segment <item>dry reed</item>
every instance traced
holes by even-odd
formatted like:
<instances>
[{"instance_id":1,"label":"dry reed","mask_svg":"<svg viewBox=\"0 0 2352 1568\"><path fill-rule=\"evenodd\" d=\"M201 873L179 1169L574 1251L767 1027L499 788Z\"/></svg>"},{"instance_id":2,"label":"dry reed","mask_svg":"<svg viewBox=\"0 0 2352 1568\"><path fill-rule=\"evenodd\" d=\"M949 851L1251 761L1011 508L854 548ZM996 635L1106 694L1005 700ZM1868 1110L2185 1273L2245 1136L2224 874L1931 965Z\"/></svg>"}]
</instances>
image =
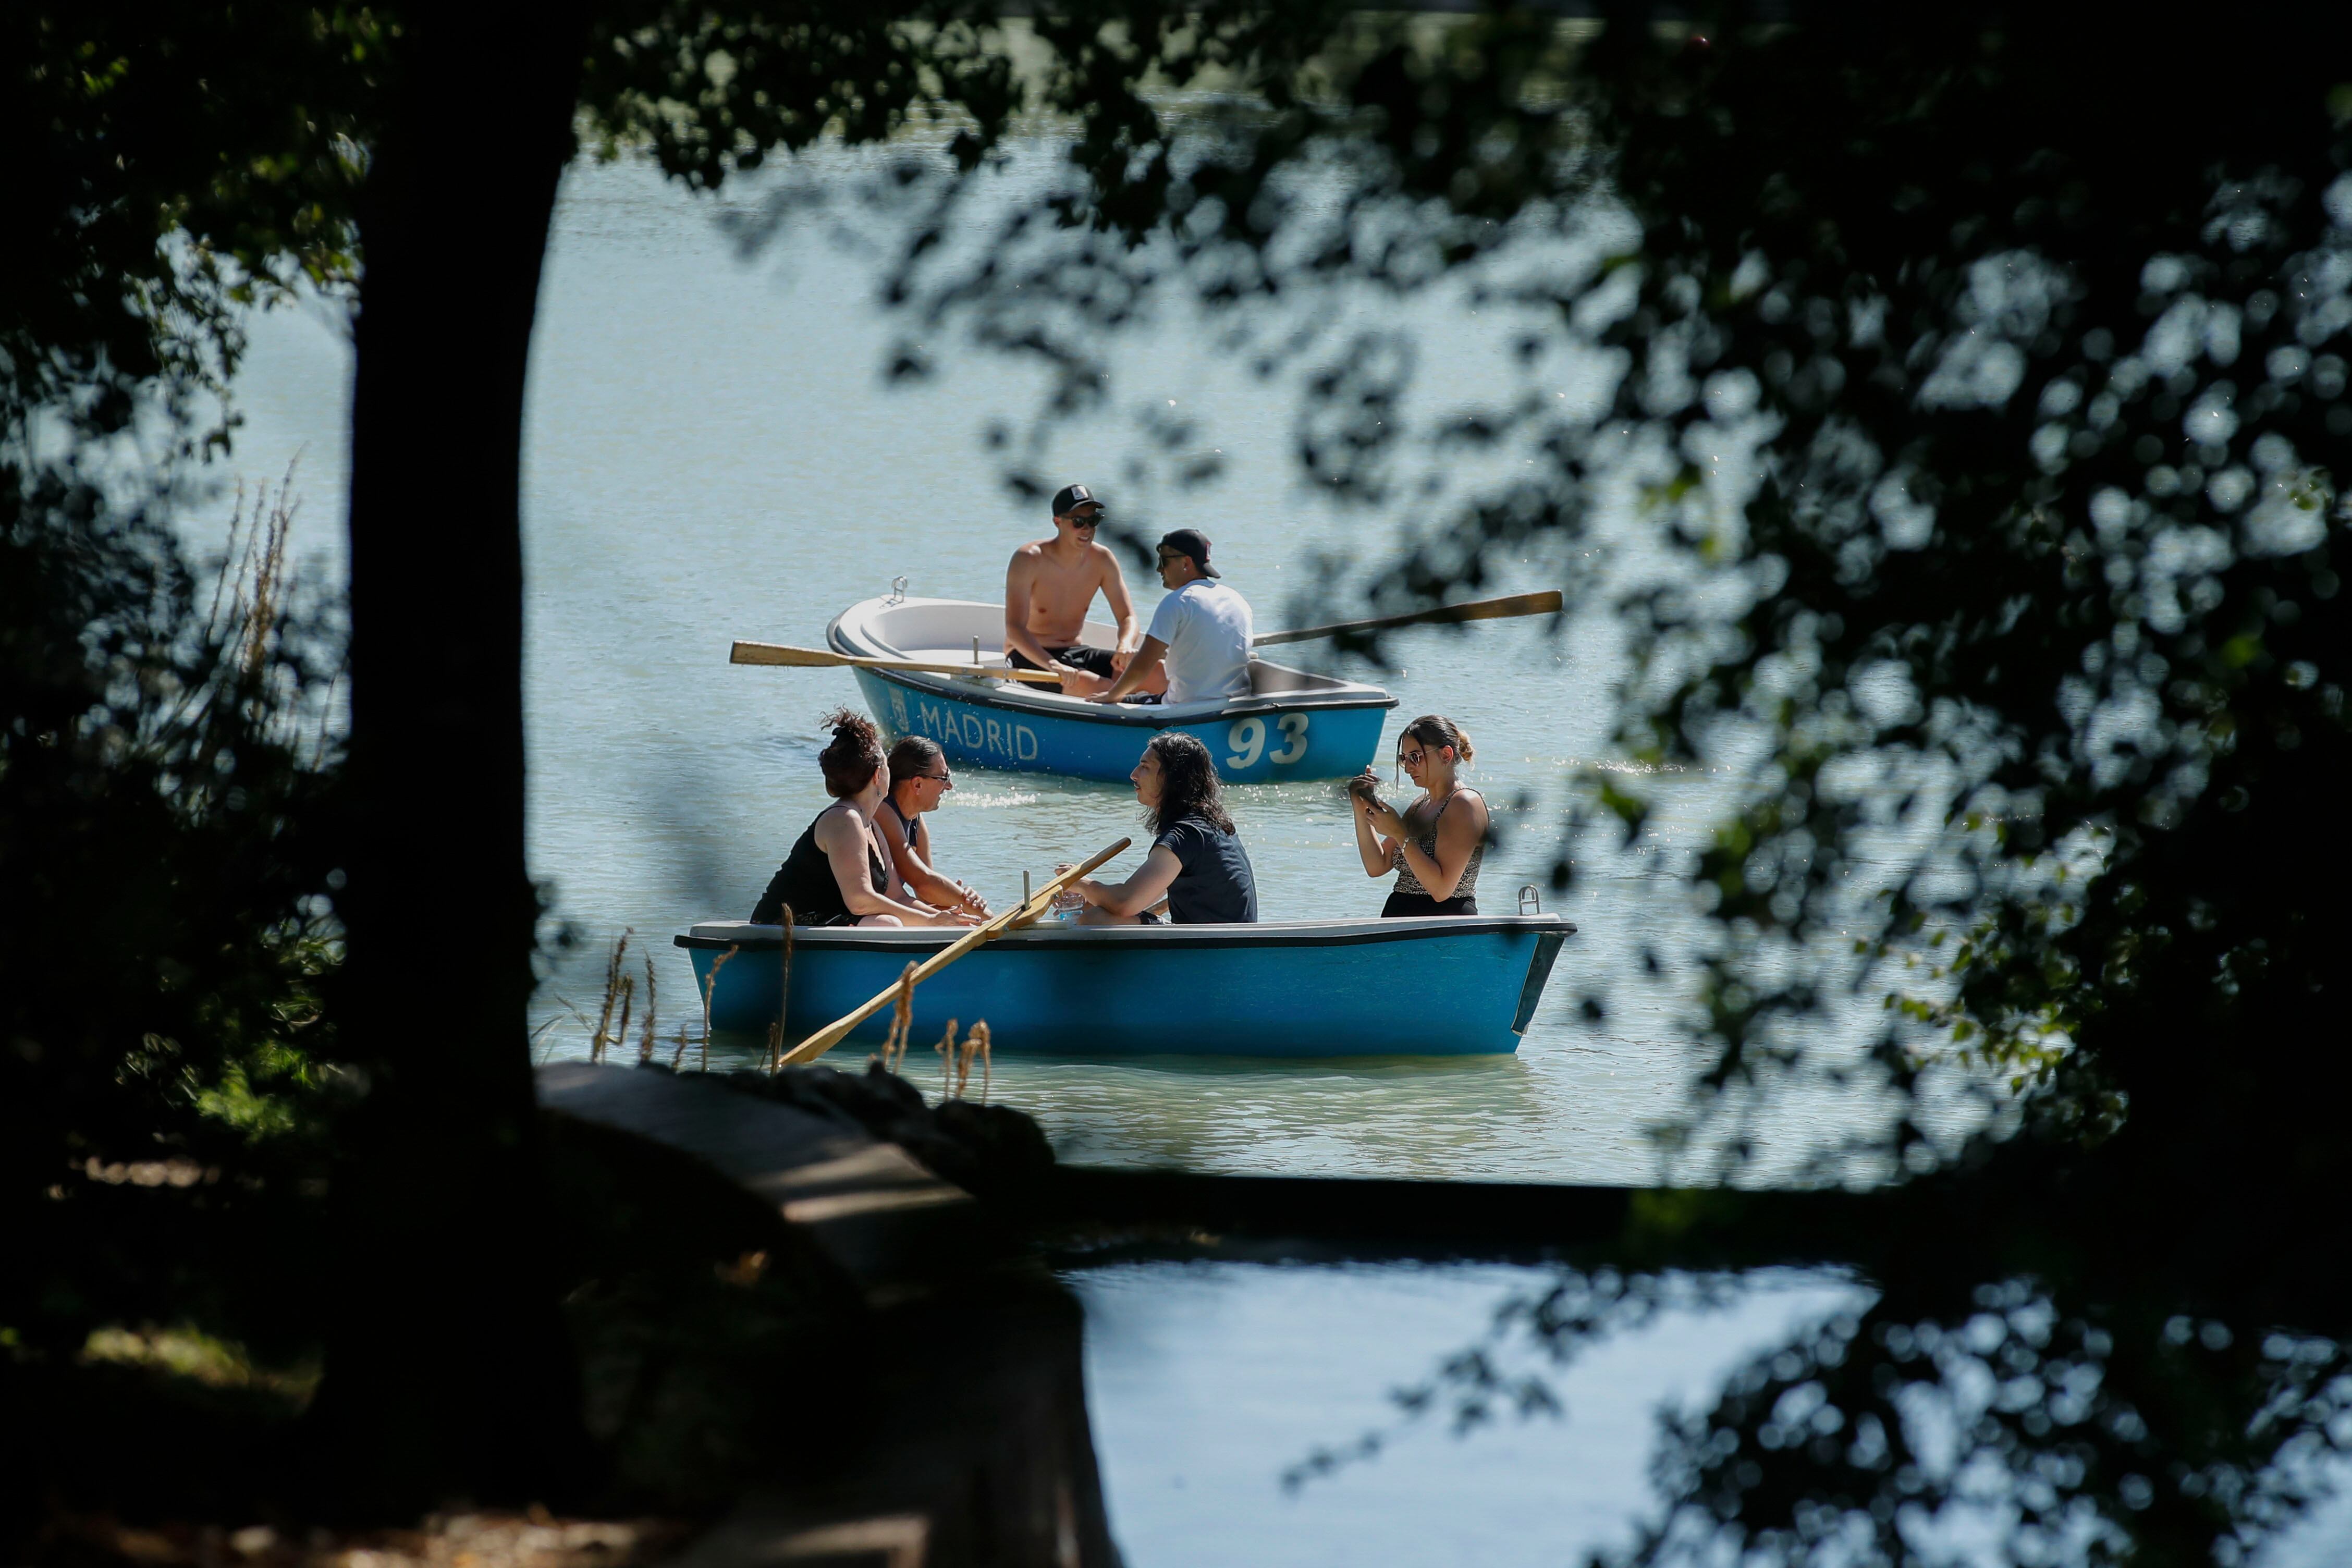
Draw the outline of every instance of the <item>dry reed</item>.
<instances>
[{"instance_id":1,"label":"dry reed","mask_svg":"<svg viewBox=\"0 0 2352 1568\"><path fill-rule=\"evenodd\" d=\"M903 1058L911 1027L914 979L918 964L910 960L902 970L891 1023L887 1031L882 1055L886 1066L895 1058Z\"/></svg>"},{"instance_id":2,"label":"dry reed","mask_svg":"<svg viewBox=\"0 0 2352 1568\"><path fill-rule=\"evenodd\" d=\"M288 575L285 558L291 522L300 503L291 491L299 458L297 454L274 492L266 482L256 489L248 515L245 485L239 480L233 507L223 571L215 581L206 625L233 648L231 663L241 684L249 687L259 680L267 664L283 604Z\"/></svg>"},{"instance_id":3,"label":"dry reed","mask_svg":"<svg viewBox=\"0 0 2352 1568\"><path fill-rule=\"evenodd\" d=\"M952 1052L959 1021L952 1018L949 1021L941 1040L935 1049L944 1056ZM903 1064L904 1050L902 1047L899 1058Z\"/></svg>"},{"instance_id":4,"label":"dry reed","mask_svg":"<svg viewBox=\"0 0 2352 1568\"><path fill-rule=\"evenodd\" d=\"M627 1038L635 987L635 976L623 976L620 982L620 1010L618 1025L614 1035L612 1043L619 1044ZM605 1044L600 1040L595 1058L601 1061Z\"/></svg>"},{"instance_id":5,"label":"dry reed","mask_svg":"<svg viewBox=\"0 0 2352 1568\"><path fill-rule=\"evenodd\" d=\"M712 999L719 972L740 950L740 946L731 945L714 961L702 986L705 1026L701 1043L703 1070L708 1071L708 1050L711 1026ZM677 1053L673 1059L673 1070L681 1066L688 1043L682 1025Z\"/></svg>"},{"instance_id":6,"label":"dry reed","mask_svg":"<svg viewBox=\"0 0 2352 1568\"><path fill-rule=\"evenodd\" d=\"M621 971L622 963L633 933L633 928L625 928L609 955L602 1008L592 1038L592 1061L602 1062L608 1040L614 1007L625 989ZM625 1023L622 1032L625 1037Z\"/></svg>"},{"instance_id":7,"label":"dry reed","mask_svg":"<svg viewBox=\"0 0 2352 1568\"><path fill-rule=\"evenodd\" d=\"M656 972L651 950L646 950L643 954L645 969L646 1010L644 1017L637 1060L642 1063L651 1059L656 1037L656 1005L657 989Z\"/></svg>"},{"instance_id":8,"label":"dry reed","mask_svg":"<svg viewBox=\"0 0 2352 1568\"><path fill-rule=\"evenodd\" d=\"M270 506L268 487L263 487L257 499L257 529L248 535L245 566L239 576L249 584L249 596L245 599L238 673L247 687L258 681L267 661L283 594L285 575L284 556L287 539L297 503L289 499L295 466L290 462L274 506ZM264 507L268 508L266 520L259 515Z\"/></svg>"},{"instance_id":9,"label":"dry reed","mask_svg":"<svg viewBox=\"0 0 2352 1568\"><path fill-rule=\"evenodd\" d=\"M960 1044L956 1040L957 1021L951 1019L935 1048L942 1062L940 1101L966 1098L972 1064L976 1058L982 1064L982 1103L986 1104L992 1077L990 1027L984 1020L975 1023L969 1036Z\"/></svg>"}]
</instances>

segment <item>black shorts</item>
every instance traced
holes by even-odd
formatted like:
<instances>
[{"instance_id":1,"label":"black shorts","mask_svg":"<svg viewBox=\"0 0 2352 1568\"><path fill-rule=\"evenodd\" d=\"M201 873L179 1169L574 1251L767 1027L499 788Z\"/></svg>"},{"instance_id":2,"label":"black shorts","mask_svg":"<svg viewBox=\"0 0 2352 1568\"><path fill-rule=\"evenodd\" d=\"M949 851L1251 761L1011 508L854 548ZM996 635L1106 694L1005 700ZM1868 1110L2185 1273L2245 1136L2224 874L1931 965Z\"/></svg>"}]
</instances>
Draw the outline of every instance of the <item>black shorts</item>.
<instances>
[{"instance_id":1,"label":"black shorts","mask_svg":"<svg viewBox=\"0 0 2352 1568\"><path fill-rule=\"evenodd\" d=\"M1458 895L1444 900L1437 900L1425 893L1391 890L1382 910L1382 918L1421 918L1449 915L1474 915L1478 912L1474 896Z\"/></svg>"},{"instance_id":2,"label":"black shorts","mask_svg":"<svg viewBox=\"0 0 2352 1568\"><path fill-rule=\"evenodd\" d=\"M1115 656L1112 650L1081 645L1046 649L1055 664L1088 672L1106 679L1116 679ZM1007 662L1016 668L1034 670L1046 668L1029 658L1017 648L1008 648ZM1060 690L1058 684L1052 689Z\"/></svg>"}]
</instances>

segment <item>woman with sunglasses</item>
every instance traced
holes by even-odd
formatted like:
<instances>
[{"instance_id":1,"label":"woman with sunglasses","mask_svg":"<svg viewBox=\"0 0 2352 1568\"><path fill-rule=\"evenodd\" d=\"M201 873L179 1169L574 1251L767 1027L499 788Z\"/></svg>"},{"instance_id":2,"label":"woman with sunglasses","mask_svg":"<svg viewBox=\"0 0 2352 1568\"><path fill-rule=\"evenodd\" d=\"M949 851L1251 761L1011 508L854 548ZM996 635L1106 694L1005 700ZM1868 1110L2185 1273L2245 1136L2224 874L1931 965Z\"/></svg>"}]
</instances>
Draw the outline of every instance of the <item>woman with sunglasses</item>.
<instances>
[{"instance_id":1,"label":"woman with sunglasses","mask_svg":"<svg viewBox=\"0 0 2352 1568\"><path fill-rule=\"evenodd\" d=\"M795 924L806 926L971 926L976 917L961 908L935 908L922 902L904 885L885 852L880 811L891 787L890 771L873 722L845 709L827 714L822 722L832 731L832 740L818 756L827 794L835 798L797 839L751 913L753 924L777 924L789 908Z\"/></svg>"},{"instance_id":2,"label":"woman with sunglasses","mask_svg":"<svg viewBox=\"0 0 2352 1568\"><path fill-rule=\"evenodd\" d=\"M890 786L877 813L877 821L899 879L915 898L934 908L964 910L980 917L989 914L988 907L979 894L962 882L947 879L931 867L932 846L925 817L953 786L941 748L928 737L909 736L898 742L887 758Z\"/></svg>"},{"instance_id":3,"label":"woman with sunglasses","mask_svg":"<svg viewBox=\"0 0 2352 1568\"><path fill-rule=\"evenodd\" d=\"M1376 776L1369 769L1348 784L1360 856L1368 875L1376 879L1395 872L1397 882L1381 910L1384 918L1476 914L1475 885L1488 831L1488 810L1481 795L1458 782L1458 770L1474 753L1468 736L1446 717L1425 714L1408 724L1398 740L1398 760L1423 795L1400 813L1378 799Z\"/></svg>"}]
</instances>

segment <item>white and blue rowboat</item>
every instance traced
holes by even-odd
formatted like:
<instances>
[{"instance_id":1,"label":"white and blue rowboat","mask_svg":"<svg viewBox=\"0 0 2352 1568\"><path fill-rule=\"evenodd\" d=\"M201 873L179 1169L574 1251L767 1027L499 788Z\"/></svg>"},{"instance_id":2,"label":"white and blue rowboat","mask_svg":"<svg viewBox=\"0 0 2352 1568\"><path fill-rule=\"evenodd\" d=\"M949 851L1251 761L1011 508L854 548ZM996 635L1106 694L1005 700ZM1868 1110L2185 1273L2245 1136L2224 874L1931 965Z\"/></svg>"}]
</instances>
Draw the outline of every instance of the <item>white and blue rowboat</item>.
<instances>
[{"instance_id":1,"label":"white and blue rowboat","mask_svg":"<svg viewBox=\"0 0 2352 1568\"><path fill-rule=\"evenodd\" d=\"M1253 659L1250 694L1235 699L1176 705L1106 705L978 675L856 668L856 675L871 712L891 741L919 734L937 742L954 763L1119 782L1127 780L1150 738L1162 730L1181 730L1203 741L1226 782L1254 783L1346 778L1361 771L1375 755L1386 712L1398 700L1380 688ZM964 665L1003 663L1003 606L977 602L896 596L864 601L845 611L827 627L826 641L834 652L856 657ZM1094 646L1114 647L1117 628L1089 621L1082 639Z\"/></svg>"},{"instance_id":2,"label":"white and blue rowboat","mask_svg":"<svg viewBox=\"0 0 2352 1568\"><path fill-rule=\"evenodd\" d=\"M993 1050L1096 1058L1160 1053L1301 1058L1511 1054L1534 1015L1561 943L1576 928L1554 914L1130 927L1083 927L1047 922L996 938L919 984L915 992L911 1038L927 1048L954 1018L964 1027L986 1020ZM783 1034L788 1046L846 1015L895 983L904 969L957 939L952 929L832 928L795 930ZM762 1032L776 1019L783 969L782 928L725 920L698 924L674 939L688 952L715 1028ZM883 1007L844 1044L880 1043L893 1009Z\"/></svg>"}]
</instances>

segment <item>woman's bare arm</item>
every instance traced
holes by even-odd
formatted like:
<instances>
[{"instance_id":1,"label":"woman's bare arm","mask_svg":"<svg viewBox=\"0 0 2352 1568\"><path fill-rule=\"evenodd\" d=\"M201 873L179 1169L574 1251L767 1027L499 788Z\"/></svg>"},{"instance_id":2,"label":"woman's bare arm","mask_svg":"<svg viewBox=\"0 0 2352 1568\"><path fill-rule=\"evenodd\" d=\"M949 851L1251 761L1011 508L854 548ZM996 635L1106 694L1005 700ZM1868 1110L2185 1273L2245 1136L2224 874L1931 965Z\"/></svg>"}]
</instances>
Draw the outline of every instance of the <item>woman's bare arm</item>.
<instances>
[{"instance_id":1,"label":"woman's bare arm","mask_svg":"<svg viewBox=\"0 0 2352 1568\"><path fill-rule=\"evenodd\" d=\"M1368 791L1350 793L1349 799L1357 846L1366 874L1375 879L1391 874L1396 864L1394 841L1381 837L1374 831L1371 817L1381 803Z\"/></svg>"},{"instance_id":2,"label":"woman's bare arm","mask_svg":"<svg viewBox=\"0 0 2352 1568\"><path fill-rule=\"evenodd\" d=\"M931 906L943 909L968 906L972 896L963 888L942 875L928 863L929 835L927 820L917 818L917 843L909 846L901 833L885 833L883 837L898 876L911 896Z\"/></svg>"},{"instance_id":3,"label":"woman's bare arm","mask_svg":"<svg viewBox=\"0 0 2352 1568\"><path fill-rule=\"evenodd\" d=\"M1438 824L1434 858L1425 854L1408 837L1399 846L1402 860L1410 866L1432 899L1442 900L1453 897L1472 854L1486 835L1489 819L1483 797L1466 789L1459 791L1460 804L1444 813Z\"/></svg>"},{"instance_id":4,"label":"woman's bare arm","mask_svg":"<svg viewBox=\"0 0 2352 1568\"><path fill-rule=\"evenodd\" d=\"M1087 878L1070 885L1087 902L1116 915L1133 915L1150 910L1163 900L1182 866L1172 850L1155 844L1141 867L1123 883L1107 885Z\"/></svg>"},{"instance_id":5,"label":"woman's bare arm","mask_svg":"<svg viewBox=\"0 0 2352 1568\"><path fill-rule=\"evenodd\" d=\"M957 918L915 903L900 901L873 890L866 858L873 843L871 826L864 816L853 807L827 816L820 822L815 835L818 847L825 851L829 864L848 910L861 918L887 913L911 926L963 922Z\"/></svg>"}]
</instances>

